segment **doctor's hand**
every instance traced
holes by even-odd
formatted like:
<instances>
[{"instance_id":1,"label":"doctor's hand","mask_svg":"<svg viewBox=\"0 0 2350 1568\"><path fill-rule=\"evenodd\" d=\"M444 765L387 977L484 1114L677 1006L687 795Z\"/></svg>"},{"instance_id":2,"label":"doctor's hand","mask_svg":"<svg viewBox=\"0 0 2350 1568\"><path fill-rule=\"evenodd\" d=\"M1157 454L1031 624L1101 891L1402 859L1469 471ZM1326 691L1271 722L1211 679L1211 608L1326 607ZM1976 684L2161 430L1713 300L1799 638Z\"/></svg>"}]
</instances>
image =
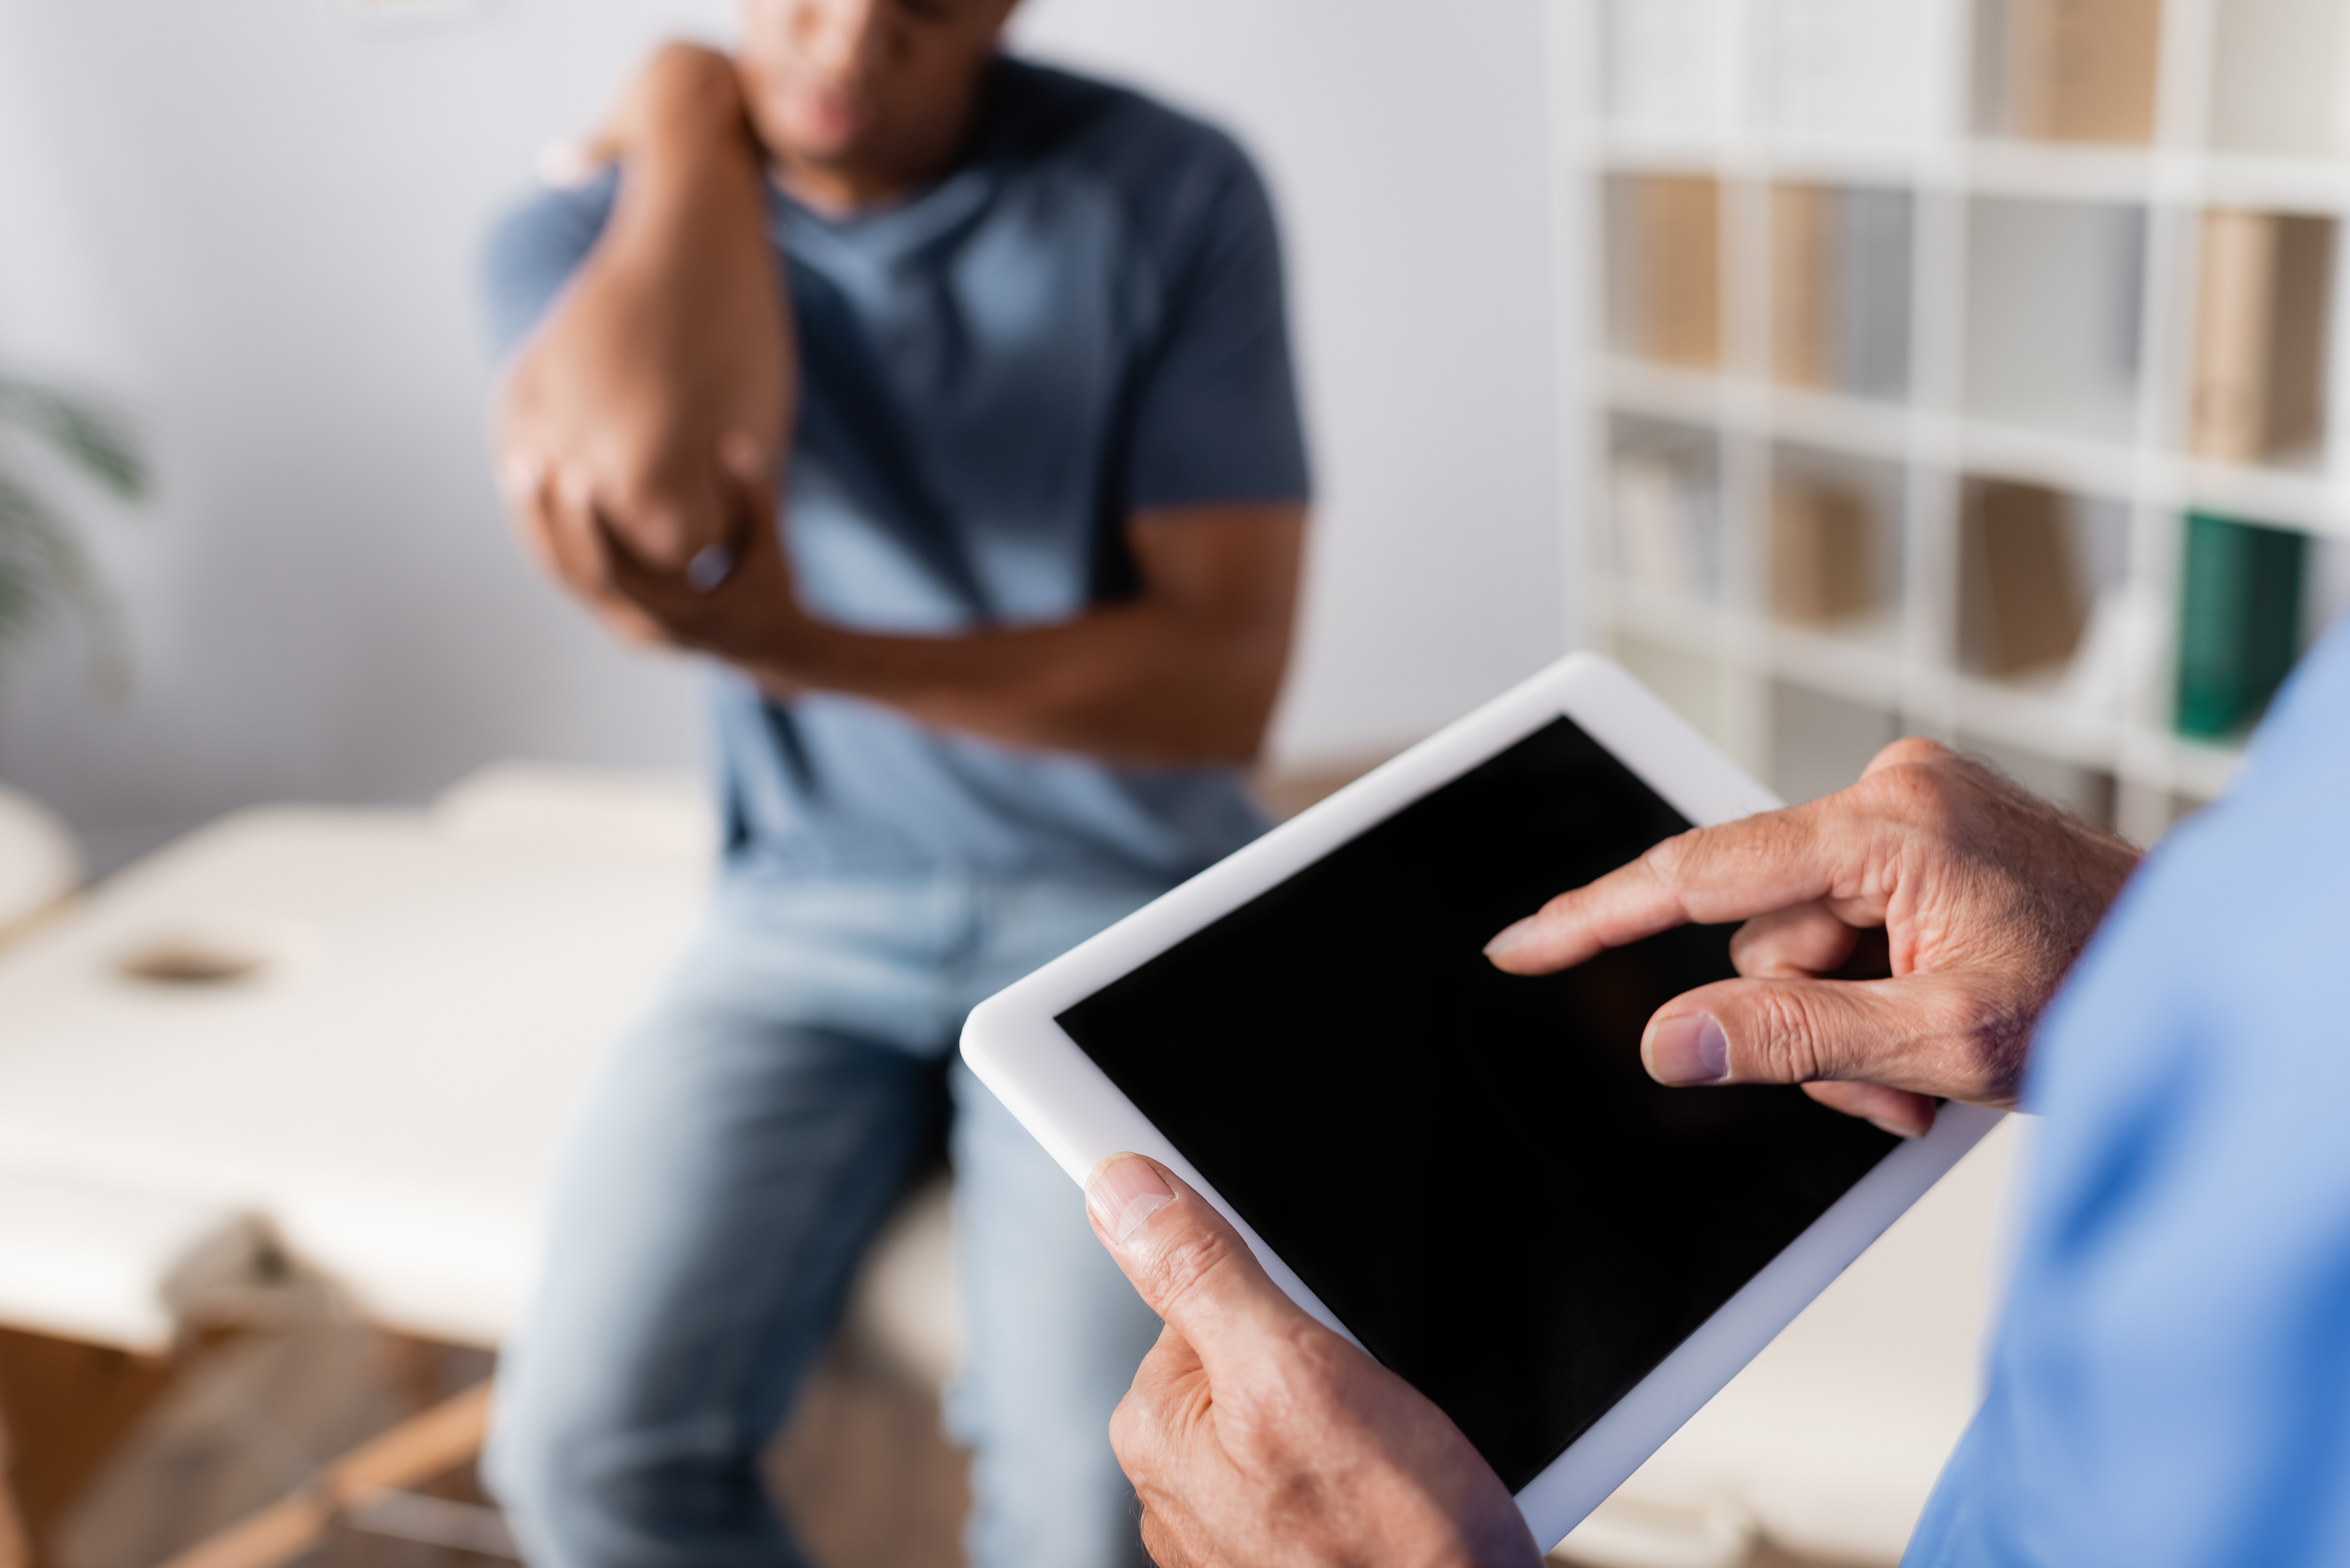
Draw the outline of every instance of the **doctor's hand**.
<instances>
[{"instance_id":1,"label":"doctor's hand","mask_svg":"<svg viewBox=\"0 0 2350 1568\"><path fill-rule=\"evenodd\" d=\"M2140 852L1933 742L1908 738L1884 749L1853 787L1810 804L1677 836L1617 871L1557 898L1500 934L1486 950L1495 964L1513 974L1546 974L1680 923L1743 921L1730 950L1741 978L1704 986L1669 1001L1649 1020L1640 1050L1650 1075L1665 1084L1799 1083L1819 1101L1907 1137L1929 1130L1938 1096L2004 1109L2014 1106L2037 1019L2137 863Z\"/></svg>"},{"instance_id":2,"label":"doctor's hand","mask_svg":"<svg viewBox=\"0 0 2350 1568\"><path fill-rule=\"evenodd\" d=\"M1166 1326L1112 1418L1112 1446L1143 1504L1142 1541L1160 1568L1330 1568L1374 1562L1398 1568L1536 1568L1540 1555L1508 1491L1450 1419L1407 1384L1299 1309L1270 1281L1232 1227L1180 1179L1143 1156L1114 1155L1094 1170L1086 1188L1094 1231ZM1344 1172L1334 1172L1333 1201L1343 1201Z\"/></svg>"}]
</instances>

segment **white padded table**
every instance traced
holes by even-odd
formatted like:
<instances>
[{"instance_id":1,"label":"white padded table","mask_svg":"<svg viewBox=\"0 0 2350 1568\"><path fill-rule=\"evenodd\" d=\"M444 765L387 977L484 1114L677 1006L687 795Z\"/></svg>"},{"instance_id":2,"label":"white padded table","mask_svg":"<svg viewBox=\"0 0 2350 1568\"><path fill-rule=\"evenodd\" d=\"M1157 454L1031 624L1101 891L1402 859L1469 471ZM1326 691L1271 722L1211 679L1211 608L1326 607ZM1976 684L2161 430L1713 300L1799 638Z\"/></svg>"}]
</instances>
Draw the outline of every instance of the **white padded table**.
<instances>
[{"instance_id":1,"label":"white padded table","mask_svg":"<svg viewBox=\"0 0 2350 1568\"><path fill-rule=\"evenodd\" d=\"M235 815L159 853L0 955L0 1320L102 1343L157 1347L225 1231L261 1221L385 1324L460 1342L493 1345L512 1323L533 1278L541 1199L556 1134L596 1061L689 930L702 898L710 858L708 821L690 786L508 767L461 784L433 812L276 806ZM132 979L125 964L180 972L250 961L249 976L205 982Z\"/></svg>"}]
</instances>

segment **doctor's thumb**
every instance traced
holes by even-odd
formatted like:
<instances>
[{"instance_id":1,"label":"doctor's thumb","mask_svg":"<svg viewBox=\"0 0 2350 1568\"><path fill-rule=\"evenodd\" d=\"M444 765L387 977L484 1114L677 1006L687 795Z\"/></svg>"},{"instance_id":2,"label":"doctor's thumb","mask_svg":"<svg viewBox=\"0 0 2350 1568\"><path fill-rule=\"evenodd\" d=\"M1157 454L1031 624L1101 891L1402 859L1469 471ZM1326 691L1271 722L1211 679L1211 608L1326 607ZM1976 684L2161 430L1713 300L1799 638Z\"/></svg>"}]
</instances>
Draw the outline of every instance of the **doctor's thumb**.
<instances>
[{"instance_id":1,"label":"doctor's thumb","mask_svg":"<svg viewBox=\"0 0 2350 1568\"><path fill-rule=\"evenodd\" d=\"M1262 1333L1302 1314L1269 1278L1240 1236L1220 1213L1178 1177L1145 1156L1118 1153L1098 1164L1086 1182L1088 1215L1096 1231L1143 1299L1161 1319L1186 1337L1211 1366L1235 1335Z\"/></svg>"}]
</instances>

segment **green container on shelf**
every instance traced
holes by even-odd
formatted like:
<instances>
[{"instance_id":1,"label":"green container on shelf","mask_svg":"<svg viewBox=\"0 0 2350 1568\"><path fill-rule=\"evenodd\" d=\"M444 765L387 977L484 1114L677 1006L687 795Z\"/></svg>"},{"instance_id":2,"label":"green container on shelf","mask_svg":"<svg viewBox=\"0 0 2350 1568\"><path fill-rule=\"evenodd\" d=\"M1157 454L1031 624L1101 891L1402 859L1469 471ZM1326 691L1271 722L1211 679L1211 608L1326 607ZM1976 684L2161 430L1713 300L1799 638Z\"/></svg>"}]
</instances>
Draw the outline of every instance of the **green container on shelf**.
<instances>
[{"instance_id":1,"label":"green container on shelf","mask_svg":"<svg viewBox=\"0 0 2350 1568\"><path fill-rule=\"evenodd\" d=\"M2298 656L2306 538L2302 533L2202 514L2189 514L2187 519L2180 609L2177 727L2181 734L2203 740L2228 737L2258 719Z\"/></svg>"}]
</instances>

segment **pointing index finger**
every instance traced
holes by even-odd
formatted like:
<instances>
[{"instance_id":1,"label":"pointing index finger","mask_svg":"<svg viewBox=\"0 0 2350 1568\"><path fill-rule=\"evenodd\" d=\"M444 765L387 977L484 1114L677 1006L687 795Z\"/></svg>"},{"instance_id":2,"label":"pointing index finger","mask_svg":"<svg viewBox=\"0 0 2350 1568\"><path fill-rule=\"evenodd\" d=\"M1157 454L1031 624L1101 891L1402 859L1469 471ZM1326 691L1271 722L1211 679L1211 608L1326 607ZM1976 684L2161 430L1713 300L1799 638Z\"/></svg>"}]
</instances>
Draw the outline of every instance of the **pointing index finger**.
<instances>
[{"instance_id":1,"label":"pointing index finger","mask_svg":"<svg viewBox=\"0 0 2350 1568\"><path fill-rule=\"evenodd\" d=\"M1732 922L1825 898L1848 884L1865 857L1865 836L1825 819L1824 801L1687 832L1656 845L1638 859L1583 887L1562 895L1498 934L1484 950L1492 962L1507 972L1530 976L1549 973L1587 961L1600 952L1688 923Z\"/></svg>"}]
</instances>

